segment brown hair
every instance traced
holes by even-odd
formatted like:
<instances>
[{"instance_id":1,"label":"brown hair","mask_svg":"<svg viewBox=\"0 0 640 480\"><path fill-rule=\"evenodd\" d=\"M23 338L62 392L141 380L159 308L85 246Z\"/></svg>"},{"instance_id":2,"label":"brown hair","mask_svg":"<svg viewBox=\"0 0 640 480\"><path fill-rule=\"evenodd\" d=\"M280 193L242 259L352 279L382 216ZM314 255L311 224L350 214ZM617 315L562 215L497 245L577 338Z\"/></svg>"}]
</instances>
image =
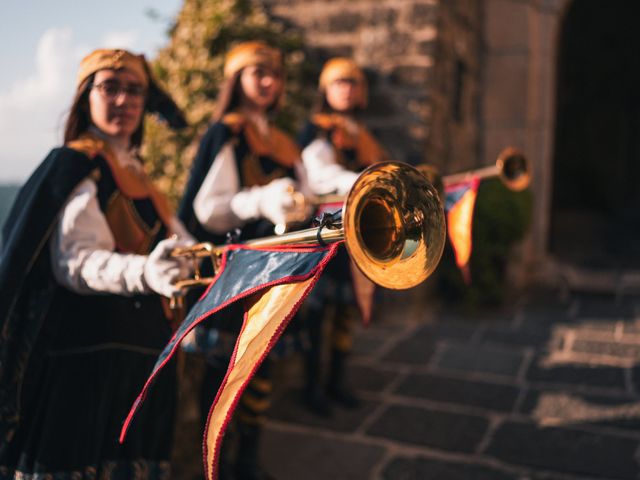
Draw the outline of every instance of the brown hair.
<instances>
[{"instance_id":1,"label":"brown hair","mask_svg":"<svg viewBox=\"0 0 640 480\"><path fill-rule=\"evenodd\" d=\"M64 144L77 139L92 125L91 120L89 102L88 97L93 84L95 72L83 80L79 86L74 97L65 126L64 135ZM143 117L138 128L131 136L131 146L139 147L142 143L144 126L144 117Z\"/></svg>"}]
</instances>

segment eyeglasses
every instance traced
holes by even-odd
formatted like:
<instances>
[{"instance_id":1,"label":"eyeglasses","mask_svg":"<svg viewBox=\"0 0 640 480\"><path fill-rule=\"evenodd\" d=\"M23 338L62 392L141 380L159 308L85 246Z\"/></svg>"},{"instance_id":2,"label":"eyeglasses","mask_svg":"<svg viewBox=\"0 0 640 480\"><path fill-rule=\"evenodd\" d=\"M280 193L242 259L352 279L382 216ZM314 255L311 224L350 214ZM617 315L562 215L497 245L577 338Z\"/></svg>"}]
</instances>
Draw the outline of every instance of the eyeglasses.
<instances>
[{"instance_id":1,"label":"eyeglasses","mask_svg":"<svg viewBox=\"0 0 640 480\"><path fill-rule=\"evenodd\" d=\"M146 88L140 85L124 85L110 81L107 81L91 86L101 92L104 98L110 101L115 101L121 95L125 94L137 102L141 102L145 99L147 92Z\"/></svg>"}]
</instances>

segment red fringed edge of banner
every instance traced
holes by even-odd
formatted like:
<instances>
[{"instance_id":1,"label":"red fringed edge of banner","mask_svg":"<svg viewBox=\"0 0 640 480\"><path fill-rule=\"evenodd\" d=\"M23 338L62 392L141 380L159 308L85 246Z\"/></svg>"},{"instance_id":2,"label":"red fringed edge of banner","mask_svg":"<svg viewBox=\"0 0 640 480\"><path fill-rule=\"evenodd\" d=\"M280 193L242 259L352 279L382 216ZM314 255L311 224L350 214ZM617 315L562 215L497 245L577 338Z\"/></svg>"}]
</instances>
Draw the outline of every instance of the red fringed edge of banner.
<instances>
[{"instance_id":1,"label":"red fringed edge of banner","mask_svg":"<svg viewBox=\"0 0 640 480\"><path fill-rule=\"evenodd\" d=\"M201 298L212 288L225 270L229 251L243 249L252 250L275 251L312 252L330 250L329 254L315 267L308 273L303 275L283 277L277 280L259 286L232 297L216 307L199 316L193 323L192 328L186 330L176 342L174 347L161 364L146 381L141 392L134 402L123 424L119 438L119 443L123 444L134 416L137 412L141 403L146 397L148 390L154 381L157 375L172 358L186 335L198 325L212 315L240 299L245 298L261 290L277 285L303 281L310 278L332 258L341 242L337 242L326 247L302 245L298 246L293 245L269 247L252 247L240 244L228 245L222 255L221 265L213 280ZM169 343L175 340L176 332Z\"/></svg>"},{"instance_id":2,"label":"red fringed edge of banner","mask_svg":"<svg viewBox=\"0 0 640 480\"><path fill-rule=\"evenodd\" d=\"M300 281L315 276L315 280L311 283L298 302L294 305L292 309L282 322L270 340L267 348L258 361L254 366L234 398L231 409L225 417L221 433L216 439L216 452L220 452L222 442L224 438L224 434L232 418L238 403L251 380L280 337L303 302L307 297L317 282L320 276L315 274L318 270L322 271L330 260L335 256L339 243L331 245L331 253L324 258L312 271L309 275L299 278ZM214 458L211 465L207 465L207 454L206 433L208 430L212 413L230 373L228 370L219 388L215 398L209 410L205 427L202 447L203 449L203 463L205 467L205 478L209 478L207 474L207 469L211 469L214 474L213 478L217 478L219 463L219 454ZM239 339L246 326L248 318L248 310L244 316L242 329L238 336ZM229 365L234 364L236 358L238 343L236 343ZM269 286L288 282L272 282Z\"/></svg>"}]
</instances>

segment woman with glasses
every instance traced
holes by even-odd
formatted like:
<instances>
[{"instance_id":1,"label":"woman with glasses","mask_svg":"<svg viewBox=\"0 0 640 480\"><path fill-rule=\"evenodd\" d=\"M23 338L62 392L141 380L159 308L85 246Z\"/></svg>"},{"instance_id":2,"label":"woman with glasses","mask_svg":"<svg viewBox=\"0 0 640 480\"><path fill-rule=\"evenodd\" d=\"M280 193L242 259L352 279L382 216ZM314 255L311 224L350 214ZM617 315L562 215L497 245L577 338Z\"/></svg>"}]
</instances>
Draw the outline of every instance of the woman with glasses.
<instances>
[{"instance_id":1,"label":"woman with glasses","mask_svg":"<svg viewBox=\"0 0 640 480\"><path fill-rule=\"evenodd\" d=\"M240 43L227 53L224 68L224 82L220 89L214 123L203 137L192 167L190 179L181 204L180 215L188 228L200 241L224 242L226 232L239 228L239 235L234 235L234 241L273 235L274 225L303 220L307 213L303 204L295 201L294 190L306 190L306 178L295 142L273 124L272 119L283 98L284 82L282 53L260 41ZM232 477L239 480L267 478L258 463L259 436L271 389L267 358L248 386L239 402L235 416L235 431L238 442L236 459L232 461L226 457L229 450L229 435L223 443L223 456L220 466L220 478ZM216 329L199 328L196 334L196 347L206 355L208 366L203 383L202 414L208 412L226 372L235 341L242 323L242 312L231 312L226 319L216 318Z\"/></svg>"},{"instance_id":2,"label":"woman with glasses","mask_svg":"<svg viewBox=\"0 0 640 480\"><path fill-rule=\"evenodd\" d=\"M3 248L0 266L0 320L3 326L0 341L0 478L129 478L168 479L176 389L175 372L170 368L155 388L161 391L147 401L142 415L136 419L124 445L118 442L120 427L171 334L168 298L175 294L174 281L187 273L186 266L168 255L173 248L191 241L188 233L146 175L138 151L142 141L144 112L155 112L175 127L185 126L183 117L171 99L156 86L144 57L121 50L96 50L82 60L77 79L77 90L66 125L64 147L53 149L21 189L3 232Z\"/></svg>"},{"instance_id":3,"label":"woman with glasses","mask_svg":"<svg viewBox=\"0 0 640 480\"><path fill-rule=\"evenodd\" d=\"M350 58L336 57L326 62L320 75L317 107L299 136L298 142L302 149L302 157L313 193L320 196L327 194L343 195L348 192L361 171L370 165L390 159L386 153L358 117L367 105L367 83L363 71ZM359 401L347 386L345 368L346 360L351 349L354 317L359 317L352 287L352 272L351 263L345 250L341 249L336 257L328 266L325 274L310 296L303 310L310 341L306 361L306 380L303 398L311 411L324 416L329 415L332 409L331 400L340 405L352 408L358 406ZM325 383L321 380L322 334L322 322L325 316L330 314L331 330L330 361ZM325 308L332 303L334 308Z\"/></svg>"}]
</instances>

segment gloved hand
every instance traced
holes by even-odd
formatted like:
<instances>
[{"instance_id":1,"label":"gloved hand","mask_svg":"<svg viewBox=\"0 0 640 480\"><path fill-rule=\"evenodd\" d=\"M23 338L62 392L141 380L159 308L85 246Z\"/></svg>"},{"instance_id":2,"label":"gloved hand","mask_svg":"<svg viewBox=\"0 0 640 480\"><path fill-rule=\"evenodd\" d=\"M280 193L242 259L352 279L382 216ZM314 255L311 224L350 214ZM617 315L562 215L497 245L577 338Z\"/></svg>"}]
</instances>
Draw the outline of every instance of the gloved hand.
<instances>
[{"instance_id":1,"label":"gloved hand","mask_svg":"<svg viewBox=\"0 0 640 480\"><path fill-rule=\"evenodd\" d=\"M191 272L191 266L189 261L183 257L177 258L172 258L169 253L176 248L188 246L194 243L189 240L173 237L160 241L147 258L144 269L144 280L150 289L159 294L169 298L180 293L180 290L173 284L178 280L187 278Z\"/></svg>"},{"instance_id":2,"label":"gloved hand","mask_svg":"<svg viewBox=\"0 0 640 480\"><path fill-rule=\"evenodd\" d=\"M286 177L273 180L261 189L259 208L260 215L276 225L281 224L285 224L296 221L303 221L307 216L307 207L303 197L300 193L296 191L296 183L291 179Z\"/></svg>"}]
</instances>

